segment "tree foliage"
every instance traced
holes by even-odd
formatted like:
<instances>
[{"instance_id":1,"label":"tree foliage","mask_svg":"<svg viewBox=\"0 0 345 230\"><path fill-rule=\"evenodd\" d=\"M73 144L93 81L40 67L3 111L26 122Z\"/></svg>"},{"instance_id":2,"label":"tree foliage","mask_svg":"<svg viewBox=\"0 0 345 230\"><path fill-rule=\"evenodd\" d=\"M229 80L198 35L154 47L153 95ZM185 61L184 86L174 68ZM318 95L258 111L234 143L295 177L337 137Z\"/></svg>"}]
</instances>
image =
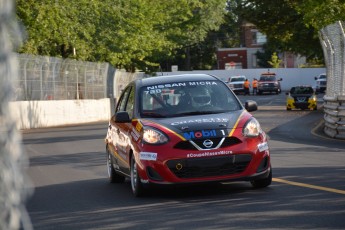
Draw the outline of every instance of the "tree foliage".
<instances>
[{"instance_id":1,"label":"tree foliage","mask_svg":"<svg viewBox=\"0 0 345 230\"><path fill-rule=\"evenodd\" d=\"M242 0L237 9L242 19L254 23L260 31L266 34L268 42L268 46L270 46L278 52L285 51L303 55L309 58L322 56L322 51L318 36L318 31L313 27L308 26L304 21L304 15L299 12L291 2L295 2L291 0L277 0L273 1L267 0Z\"/></svg>"},{"instance_id":2,"label":"tree foliage","mask_svg":"<svg viewBox=\"0 0 345 230\"><path fill-rule=\"evenodd\" d=\"M16 0L17 8L17 16L25 27L28 35L27 39L19 51L34 54L74 58L82 60L99 61L106 61L117 67L124 68L132 71L158 65L157 60L159 56L170 57L179 48L192 46L203 41L210 30L217 30L223 21L226 0L183 0L177 1L155 0L80 0L76 1L62 0L42 0L38 1L30 0Z\"/></svg>"},{"instance_id":3,"label":"tree foliage","mask_svg":"<svg viewBox=\"0 0 345 230\"><path fill-rule=\"evenodd\" d=\"M295 1L289 0L290 4L303 16L303 22L307 25L317 29L318 30L337 21L345 21L345 2L342 0L311 0Z\"/></svg>"},{"instance_id":4,"label":"tree foliage","mask_svg":"<svg viewBox=\"0 0 345 230\"><path fill-rule=\"evenodd\" d=\"M176 1L158 0L41 0L16 0L18 20L25 26L27 38L20 48L19 52L91 61L106 61L117 67L133 71L138 69L150 71L156 71L161 67L168 71L171 65L178 65L180 69L208 69L217 67L215 55L217 48L225 47L229 48L240 47L240 30L242 22L249 21L256 25L260 31L266 34L268 41L265 48L269 51L261 54L269 60L273 52L287 51L305 56L310 59L319 59L323 54L318 36L319 29L338 20L345 20L345 6L342 0L205 0L180 0Z\"/></svg>"}]
</instances>

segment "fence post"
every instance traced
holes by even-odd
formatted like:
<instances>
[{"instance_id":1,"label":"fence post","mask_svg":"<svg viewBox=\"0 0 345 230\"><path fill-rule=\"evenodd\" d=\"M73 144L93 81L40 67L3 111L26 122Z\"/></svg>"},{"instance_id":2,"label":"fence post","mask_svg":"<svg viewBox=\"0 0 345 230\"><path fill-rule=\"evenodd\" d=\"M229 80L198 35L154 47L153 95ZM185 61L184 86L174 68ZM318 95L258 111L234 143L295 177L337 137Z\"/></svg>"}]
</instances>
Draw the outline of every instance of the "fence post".
<instances>
[{"instance_id":1,"label":"fence post","mask_svg":"<svg viewBox=\"0 0 345 230\"><path fill-rule=\"evenodd\" d=\"M340 139L345 139L345 43L344 22L339 21L335 23L327 26L320 31L320 38L325 58L327 69L327 86L326 93L324 97L324 120L325 122L324 133L330 137Z\"/></svg>"}]
</instances>

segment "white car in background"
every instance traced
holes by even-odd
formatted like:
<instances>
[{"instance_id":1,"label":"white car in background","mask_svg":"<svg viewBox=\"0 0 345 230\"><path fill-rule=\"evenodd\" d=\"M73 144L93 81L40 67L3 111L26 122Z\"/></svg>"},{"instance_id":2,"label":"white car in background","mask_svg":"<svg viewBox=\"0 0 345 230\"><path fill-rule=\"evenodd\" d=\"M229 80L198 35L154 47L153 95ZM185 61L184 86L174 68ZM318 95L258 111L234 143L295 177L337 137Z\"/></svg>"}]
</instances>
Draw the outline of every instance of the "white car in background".
<instances>
[{"instance_id":1,"label":"white car in background","mask_svg":"<svg viewBox=\"0 0 345 230\"><path fill-rule=\"evenodd\" d=\"M241 93L245 93L243 84L247 78L243 75L239 75L241 76L231 76L228 81L228 84L232 91L237 94Z\"/></svg>"},{"instance_id":2,"label":"white car in background","mask_svg":"<svg viewBox=\"0 0 345 230\"><path fill-rule=\"evenodd\" d=\"M321 74L317 77L315 77L316 83L316 92L320 93L324 93L326 91L327 81L327 77L326 73L323 73Z\"/></svg>"}]
</instances>

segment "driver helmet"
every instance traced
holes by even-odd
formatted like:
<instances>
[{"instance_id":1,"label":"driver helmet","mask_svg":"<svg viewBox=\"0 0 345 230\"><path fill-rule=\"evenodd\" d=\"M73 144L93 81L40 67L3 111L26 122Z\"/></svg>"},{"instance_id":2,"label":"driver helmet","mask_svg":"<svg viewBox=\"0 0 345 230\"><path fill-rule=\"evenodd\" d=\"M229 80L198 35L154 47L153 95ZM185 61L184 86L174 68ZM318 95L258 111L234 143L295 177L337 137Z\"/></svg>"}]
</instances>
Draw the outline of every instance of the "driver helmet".
<instances>
[{"instance_id":1,"label":"driver helmet","mask_svg":"<svg viewBox=\"0 0 345 230\"><path fill-rule=\"evenodd\" d=\"M192 106L197 107L201 107L207 105L211 103L211 97L210 93L208 89L204 87L197 87L191 92L192 102Z\"/></svg>"}]
</instances>

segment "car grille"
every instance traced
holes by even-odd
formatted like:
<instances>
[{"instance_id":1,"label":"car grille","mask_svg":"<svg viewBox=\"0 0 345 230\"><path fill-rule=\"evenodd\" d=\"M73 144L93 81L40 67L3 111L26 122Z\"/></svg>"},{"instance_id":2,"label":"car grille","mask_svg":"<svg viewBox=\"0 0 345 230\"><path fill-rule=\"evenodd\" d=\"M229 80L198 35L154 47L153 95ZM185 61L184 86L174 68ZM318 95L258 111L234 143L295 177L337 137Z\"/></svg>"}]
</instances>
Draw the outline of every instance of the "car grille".
<instances>
[{"instance_id":1,"label":"car grille","mask_svg":"<svg viewBox=\"0 0 345 230\"><path fill-rule=\"evenodd\" d=\"M242 89L243 87L243 85L241 84L234 84L233 87L237 89Z\"/></svg>"},{"instance_id":2,"label":"car grille","mask_svg":"<svg viewBox=\"0 0 345 230\"><path fill-rule=\"evenodd\" d=\"M261 85L260 83L260 88L268 89L275 88L276 87L274 83L262 83Z\"/></svg>"},{"instance_id":3,"label":"car grille","mask_svg":"<svg viewBox=\"0 0 345 230\"><path fill-rule=\"evenodd\" d=\"M237 174L242 172L246 169L252 158L251 154L241 154L239 155L231 155L214 157L202 158L177 159L168 161L167 165L173 174L179 178L200 178L214 176L219 176Z\"/></svg>"},{"instance_id":4,"label":"car grille","mask_svg":"<svg viewBox=\"0 0 345 230\"><path fill-rule=\"evenodd\" d=\"M211 147L207 148L203 145L203 144L206 139L193 140L181 141L174 146L174 148L178 149L189 150L197 150L197 148L191 143L195 143L199 148L200 149L213 149L217 147L223 138L208 138L209 141L210 139L213 143ZM218 147L221 148L227 147L241 143L241 142L238 138L234 137L226 137L223 142L221 146Z\"/></svg>"},{"instance_id":5,"label":"car grille","mask_svg":"<svg viewBox=\"0 0 345 230\"><path fill-rule=\"evenodd\" d=\"M310 97L304 96L297 96L295 97L294 98L294 99L296 103L300 102L300 103L304 102L308 102L309 98Z\"/></svg>"}]
</instances>

